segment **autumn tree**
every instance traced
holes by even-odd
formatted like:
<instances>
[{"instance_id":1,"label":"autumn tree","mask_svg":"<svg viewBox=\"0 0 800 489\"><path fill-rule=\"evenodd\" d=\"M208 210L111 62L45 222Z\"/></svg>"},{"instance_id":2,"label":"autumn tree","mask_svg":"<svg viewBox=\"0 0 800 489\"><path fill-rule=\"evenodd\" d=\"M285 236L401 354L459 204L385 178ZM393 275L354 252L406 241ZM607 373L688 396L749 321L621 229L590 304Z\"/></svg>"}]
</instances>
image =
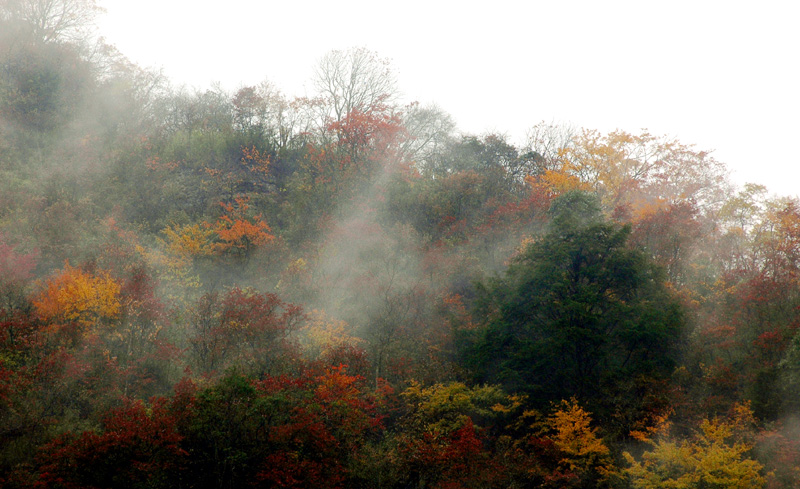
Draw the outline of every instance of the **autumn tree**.
<instances>
[{"instance_id":1,"label":"autumn tree","mask_svg":"<svg viewBox=\"0 0 800 489\"><path fill-rule=\"evenodd\" d=\"M691 279L696 278L692 271L696 262L695 257L699 254L697 248L703 243L704 231L709 229L709 224L701 220L697 206L690 202L683 201L674 204L657 206L640 214L633 224L631 241L651 257L653 261L663 268L672 284L679 287L687 284Z\"/></svg>"},{"instance_id":2,"label":"autumn tree","mask_svg":"<svg viewBox=\"0 0 800 489\"><path fill-rule=\"evenodd\" d=\"M169 349L169 345L164 339L162 334L167 323L166 309L157 292L158 283L147 270L141 267L136 267L122 283L120 293L121 311L119 325L116 334L112 336L113 342L117 344L120 359L133 363L151 360L150 356L156 351L162 348Z\"/></svg>"},{"instance_id":3,"label":"autumn tree","mask_svg":"<svg viewBox=\"0 0 800 489\"><path fill-rule=\"evenodd\" d=\"M266 104L263 96L259 91L257 87L251 86L247 86L239 89L234 95L232 101L234 109L234 122L240 130L249 131L258 128L266 117Z\"/></svg>"},{"instance_id":4,"label":"autumn tree","mask_svg":"<svg viewBox=\"0 0 800 489\"><path fill-rule=\"evenodd\" d=\"M332 122L340 122L354 111L365 113L369 112L369 108L377 104L390 104L397 95L396 81L388 60L379 58L377 54L364 48L352 48L346 51L332 51L323 56L317 67L314 82L315 87L325 103L325 107L329 112L323 115L330 117Z\"/></svg>"},{"instance_id":5,"label":"autumn tree","mask_svg":"<svg viewBox=\"0 0 800 489\"><path fill-rule=\"evenodd\" d=\"M497 443L497 456L508 481L525 487L568 488L596 487L601 488L624 487L622 474L615 462L613 452L601 437L601 428L595 425L591 415L574 399L554 402L546 411L515 409L512 413L515 417Z\"/></svg>"},{"instance_id":6,"label":"autumn tree","mask_svg":"<svg viewBox=\"0 0 800 489\"><path fill-rule=\"evenodd\" d=\"M569 189L580 188L598 193L605 208L610 211L623 207L636 211L644 205L658 203L672 204L686 200L692 200L702 207L717 208L726 197L726 168L708 153L670 138L656 136L644 131L639 135L620 131L603 134L598 131L584 129L579 132L541 124L530 131L529 144L541 167L539 178L560 183L552 186L556 188L570 181Z\"/></svg>"},{"instance_id":7,"label":"autumn tree","mask_svg":"<svg viewBox=\"0 0 800 489\"><path fill-rule=\"evenodd\" d=\"M798 427L790 417L783 422L777 423L759 431L756 436L753 453L758 461L764 465L763 472L766 476L766 488L787 488L800 486L800 437L798 437ZM795 393L795 399L800 398Z\"/></svg>"},{"instance_id":8,"label":"autumn tree","mask_svg":"<svg viewBox=\"0 0 800 489\"><path fill-rule=\"evenodd\" d=\"M189 349L193 363L202 374L220 373L233 366L249 371L264 372L278 372L285 368L291 357L293 349L289 341L289 334L295 330L303 316L300 307L282 302L275 294L260 294L252 290L234 288L222 295L212 292L201 296L189 311L189 323L191 334L189 338Z\"/></svg>"},{"instance_id":9,"label":"autumn tree","mask_svg":"<svg viewBox=\"0 0 800 489\"><path fill-rule=\"evenodd\" d=\"M470 387L460 382L450 382L424 387L413 380L410 386L401 393L406 403L408 411L405 415L403 422L408 433L440 431L444 433L450 433L459 428L469 419L478 426L488 426L495 419L519 406L520 397L516 396L508 396L500 387L487 385Z\"/></svg>"},{"instance_id":10,"label":"autumn tree","mask_svg":"<svg viewBox=\"0 0 800 489\"><path fill-rule=\"evenodd\" d=\"M517 399L508 396L497 386L483 386L469 387L462 383L454 382L446 384L438 384L425 388L415 382L402 393L408 411L402 419L400 433L394 441L397 445L395 459L398 466L394 471L404 487L447 487L449 483L459 487L491 487L495 478L499 478L490 454L484 447L483 429L492 425L507 412L518 406Z\"/></svg>"},{"instance_id":11,"label":"autumn tree","mask_svg":"<svg viewBox=\"0 0 800 489\"><path fill-rule=\"evenodd\" d=\"M598 434L598 429L592 426L592 418L574 399L570 401L562 401L548 419L548 423L552 430L551 438L555 447L563 454L559 464L561 470L567 470L576 474L583 484L612 487L621 479L620 474L614 463L611 452Z\"/></svg>"},{"instance_id":12,"label":"autumn tree","mask_svg":"<svg viewBox=\"0 0 800 489\"><path fill-rule=\"evenodd\" d=\"M701 422L699 431L690 439L675 441L665 437L650 442L654 449L644 452L639 461L626 452L625 457L630 465L626 470L634 488L649 489L668 487L702 488L706 487L740 489L765 487L765 479L762 473L762 465L749 456L753 447L752 440L746 436L749 425L753 423L752 412L745 406L740 405L735 408L731 417L706 419Z\"/></svg>"},{"instance_id":13,"label":"autumn tree","mask_svg":"<svg viewBox=\"0 0 800 489\"><path fill-rule=\"evenodd\" d=\"M67 433L57 438L41 449L38 464L38 483L47 487L111 487L130 488L141 487L145 484L151 487L166 487L164 482L172 478L171 472L180 468L188 454L180 445L182 437L177 431L176 422L182 413L176 407L177 402L157 397L149 403L128 401L125 406L113 410L105 415L100 432Z\"/></svg>"},{"instance_id":14,"label":"autumn tree","mask_svg":"<svg viewBox=\"0 0 800 489\"><path fill-rule=\"evenodd\" d=\"M177 257L185 259L206 257L210 256L214 253L215 249L213 241L215 234L214 230L210 226L206 226L196 223L181 226L179 225L172 225L164 228L163 233L166 237L165 243L168 251Z\"/></svg>"},{"instance_id":15,"label":"autumn tree","mask_svg":"<svg viewBox=\"0 0 800 489\"><path fill-rule=\"evenodd\" d=\"M271 232L270 228L263 219L261 214L253 214L248 211L250 206L248 197L237 197L230 203L220 203L223 213L211 228L216 234L218 240L214 247L217 252L224 254L230 254L234 256L240 261L246 261L255 249L269 244L274 241L275 237Z\"/></svg>"},{"instance_id":16,"label":"autumn tree","mask_svg":"<svg viewBox=\"0 0 800 489\"><path fill-rule=\"evenodd\" d=\"M42 320L52 324L54 328L62 328L70 324L76 324L80 331L84 332L93 327L108 323L117 317L120 311L120 284L105 271L89 272L65 263L63 270L56 274L46 281L43 290L32 300L37 313Z\"/></svg>"},{"instance_id":17,"label":"autumn tree","mask_svg":"<svg viewBox=\"0 0 800 489\"><path fill-rule=\"evenodd\" d=\"M297 333L299 342L305 356L314 363L324 366L330 366L347 365L350 373L359 375L368 376L372 374L370 365L364 345L364 340L354 335L354 328L346 322L329 317L322 310L313 310L308 315L304 325L300 327Z\"/></svg>"},{"instance_id":18,"label":"autumn tree","mask_svg":"<svg viewBox=\"0 0 800 489\"><path fill-rule=\"evenodd\" d=\"M180 437L178 447L185 455L164 480L152 477L147 482L152 485L162 484L169 487L184 485L201 488L254 486L277 487L352 487L346 482L356 480L349 470L358 462L361 444L381 428L376 399L365 391L364 378L350 375L342 368L334 368L318 374L303 374L295 376L264 376L257 380L234 374L227 375L211 386L197 392L188 392L184 402L177 396L170 404L184 404L183 411L174 408L169 411L181 415L161 436L168 436L173 429ZM161 459L153 457L143 468L156 467ZM102 467L102 461L92 461L87 468L95 464Z\"/></svg>"},{"instance_id":19,"label":"autumn tree","mask_svg":"<svg viewBox=\"0 0 800 489\"><path fill-rule=\"evenodd\" d=\"M168 251L184 265L215 256L230 256L238 263L244 265L257 250L273 243L276 239L261 213L256 213L251 210L250 198L246 196L237 196L230 202L219 202L222 213L213 223L206 221L198 223L180 225L174 224L163 229L164 243Z\"/></svg>"},{"instance_id":20,"label":"autumn tree","mask_svg":"<svg viewBox=\"0 0 800 489\"><path fill-rule=\"evenodd\" d=\"M330 137L317 144L309 144L300 162L299 169L293 176L289 185L291 205L285 208L291 212L291 225L287 231L293 241L306 240L320 230L341 209L357 206L376 206L376 200L381 199L387 176L406 170L408 166L402 155L402 144L406 136L401 123L401 116L389 106L378 103L362 109L354 109L341 120L325 125Z\"/></svg>"},{"instance_id":21,"label":"autumn tree","mask_svg":"<svg viewBox=\"0 0 800 489\"><path fill-rule=\"evenodd\" d=\"M764 187L747 185L739 192L731 196L722 208L720 214L720 233L713 237L718 249L710 264L713 272L695 288L703 291L697 304L698 325L687 355L687 367L694 373L699 373L703 381L693 385L698 406L703 406L708 414L718 413L732 403L748 400L759 419L774 420L791 411L787 403L792 398L782 393L782 373L778 365L786 353L798 328L797 309L800 304L800 290L796 264L799 214L795 202L785 199L768 199Z\"/></svg>"},{"instance_id":22,"label":"autumn tree","mask_svg":"<svg viewBox=\"0 0 800 489\"><path fill-rule=\"evenodd\" d=\"M402 163L401 144L405 137L400 117L388 105L376 104L352 110L340 120L325 125L332 136L331 141L309 146L300 166L301 171L295 176L298 200L298 204L308 203L309 211L329 210L346 203L366 191L384 171L390 171Z\"/></svg>"}]
</instances>

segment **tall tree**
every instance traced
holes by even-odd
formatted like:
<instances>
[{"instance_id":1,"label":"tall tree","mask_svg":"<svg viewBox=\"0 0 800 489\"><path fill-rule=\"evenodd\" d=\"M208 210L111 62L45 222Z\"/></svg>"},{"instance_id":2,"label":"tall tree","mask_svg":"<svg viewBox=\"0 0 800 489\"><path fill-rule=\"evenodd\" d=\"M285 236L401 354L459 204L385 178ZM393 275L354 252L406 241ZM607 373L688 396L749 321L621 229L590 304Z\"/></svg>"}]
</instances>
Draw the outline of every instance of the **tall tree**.
<instances>
[{"instance_id":1,"label":"tall tree","mask_svg":"<svg viewBox=\"0 0 800 489\"><path fill-rule=\"evenodd\" d=\"M526 391L534 405L545 406L550 402L574 396L607 422L612 416L624 431L634 419L620 419L613 412L637 413L649 396L658 393L658 386L670 375L676 359L676 348L682 325L681 309L665 287L663 273L650 262L641 251L627 247L629 229L605 221L600 217L598 200L585 193L568 193L556 200L551 209L551 230L542 239L533 243L509 268L505 276L492 282L486 287L482 313L489 319L472 347L470 359L478 380L503 383L510 391Z\"/></svg>"},{"instance_id":2,"label":"tall tree","mask_svg":"<svg viewBox=\"0 0 800 489\"><path fill-rule=\"evenodd\" d=\"M357 48L344 51L334 50L322 57L316 70L314 84L329 111L326 115L332 117L334 122L340 122L353 111L367 112L368 108L378 103L391 103L397 95L396 80L390 68L388 60L380 58L375 53L364 48Z\"/></svg>"}]
</instances>

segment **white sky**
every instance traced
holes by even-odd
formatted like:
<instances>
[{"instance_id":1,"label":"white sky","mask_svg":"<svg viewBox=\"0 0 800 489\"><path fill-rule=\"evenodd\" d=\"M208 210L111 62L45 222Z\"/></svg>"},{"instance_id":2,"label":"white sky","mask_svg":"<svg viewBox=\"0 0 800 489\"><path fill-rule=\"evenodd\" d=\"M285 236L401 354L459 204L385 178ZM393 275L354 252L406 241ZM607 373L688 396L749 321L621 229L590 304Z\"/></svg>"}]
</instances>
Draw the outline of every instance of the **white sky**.
<instances>
[{"instance_id":1,"label":"white sky","mask_svg":"<svg viewBox=\"0 0 800 489\"><path fill-rule=\"evenodd\" d=\"M268 79L288 95L310 94L313 67L328 50L364 46L391 60L406 101L434 102L452 115L461 130L472 133L494 131L507 134L513 143L522 143L526 130L540 121L566 123L607 132L618 128L635 134L645 127L653 134L670 136L708 151L732 169L735 183L760 182L779 195L798 195L800 185L800 1L647 0L625 1L581 0L507 0L479 1L397 0L294 0L272 1L238 0L97 0L107 11L100 24L102 34L136 64L161 69L175 83L203 89L218 81L229 90Z\"/></svg>"}]
</instances>

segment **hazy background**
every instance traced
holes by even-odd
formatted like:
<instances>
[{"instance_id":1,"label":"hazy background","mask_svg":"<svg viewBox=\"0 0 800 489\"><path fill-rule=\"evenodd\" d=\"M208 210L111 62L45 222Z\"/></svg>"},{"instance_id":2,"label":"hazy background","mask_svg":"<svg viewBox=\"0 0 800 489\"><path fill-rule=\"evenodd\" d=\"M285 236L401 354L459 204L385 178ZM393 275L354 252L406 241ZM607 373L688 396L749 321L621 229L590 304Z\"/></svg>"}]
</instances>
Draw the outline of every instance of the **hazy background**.
<instances>
[{"instance_id":1,"label":"hazy background","mask_svg":"<svg viewBox=\"0 0 800 489\"><path fill-rule=\"evenodd\" d=\"M101 0L108 13L99 20L102 34L124 54L142 66L160 68L174 83L202 89L217 81L228 90L269 79L288 95L310 94L313 69L321 56L332 49L364 46L392 60L401 90L408 101L434 102L453 116L462 131L479 134L488 131L504 132L520 145L528 128L541 121L566 123L607 132L617 128L635 133L644 127L658 135L668 135L710 151L732 169L735 183L759 182L780 195L798 194L800 113L800 30L796 26L800 4L790 1L739 2L731 1L530 1L463 2L407 0L399 3L351 0L275 2L232 0L224 2L177 0Z\"/></svg>"}]
</instances>

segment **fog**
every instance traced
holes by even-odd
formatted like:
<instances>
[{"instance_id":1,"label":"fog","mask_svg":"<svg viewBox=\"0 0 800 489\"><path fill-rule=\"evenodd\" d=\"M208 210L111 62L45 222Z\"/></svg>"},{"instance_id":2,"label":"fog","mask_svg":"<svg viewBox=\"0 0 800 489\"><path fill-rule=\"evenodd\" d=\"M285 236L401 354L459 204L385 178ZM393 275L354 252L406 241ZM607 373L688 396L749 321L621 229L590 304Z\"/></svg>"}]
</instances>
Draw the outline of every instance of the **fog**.
<instances>
[{"instance_id":1,"label":"fog","mask_svg":"<svg viewBox=\"0 0 800 489\"><path fill-rule=\"evenodd\" d=\"M79 486L115 487L117 469L96 468L99 439L121 465L148 483L179 484L212 466L217 487L288 478L268 471L265 460L278 460L302 482L329 472L354 487L427 487L461 480L458 467L470 467L470 481L497 481L497 487L544 484L548 477L563 477L576 487L638 487L661 467L664 447L681 445L689 454L681 470L699 476L718 449L753 487L794 487L796 475L800 342L798 334L800 203L771 188L737 181L723 155L671 134L628 128L575 125L571 103L613 110L599 85L566 76L575 97L557 113L530 110L522 124L508 108L472 123L453 98L414 101L420 83L406 63L364 46L330 50L304 59L302 93L280 82L298 74L252 78L247 70L229 69L238 82L188 84L170 70L143 67L93 28L98 5L88 0L15 0L0 6L0 440L0 482L26 488L62 479ZM491 60L494 82L470 93L476 112L507 106L512 76ZM241 473L217 456L226 441L204 439L216 423L234 440L249 428ZM545 97L555 75L538 68L529 89ZM646 82L636 84L644 115L659 112ZM460 81L430 73L431 85L455 92ZM169 460L162 465L149 455L150 439ZM71 471L84 455L95 476ZM430 472L413 464L426 453L433 453ZM571 451L572 442L595 447L590 456ZM153 435L117 436L153 426ZM467 62L463 53L439 67ZM60 14L49 18L40 7L50 5ZM118 448L121 438L144 449ZM227 9L218 21L239 16ZM474 39L471 50L489 49Z\"/></svg>"}]
</instances>

